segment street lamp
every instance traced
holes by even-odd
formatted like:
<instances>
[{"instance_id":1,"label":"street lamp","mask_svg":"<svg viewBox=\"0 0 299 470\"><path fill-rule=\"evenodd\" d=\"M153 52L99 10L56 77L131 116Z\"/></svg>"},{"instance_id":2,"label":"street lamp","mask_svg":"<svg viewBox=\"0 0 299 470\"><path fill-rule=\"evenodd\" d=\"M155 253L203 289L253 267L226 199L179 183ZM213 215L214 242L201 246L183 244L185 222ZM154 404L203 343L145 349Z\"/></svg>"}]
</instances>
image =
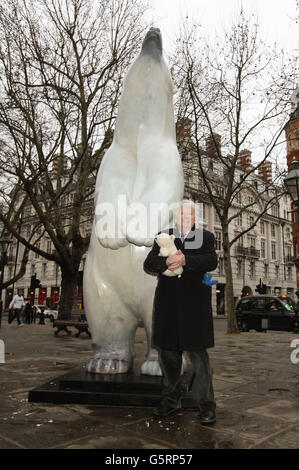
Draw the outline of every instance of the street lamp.
<instances>
[{"instance_id":1,"label":"street lamp","mask_svg":"<svg viewBox=\"0 0 299 470\"><path fill-rule=\"evenodd\" d=\"M291 164L292 166L291 170L286 177L284 181L286 191L290 195L293 202L297 207L298 212L299 210L299 170L298 161L294 158Z\"/></svg>"},{"instance_id":2,"label":"street lamp","mask_svg":"<svg viewBox=\"0 0 299 470\"><path fill-rule=\"evenodd\" d=\"M2 293L3 285L4 273L4 269L7 263L7 254L8 248L11 242L13 241L7 236L3 236L0 240L1 254L1 267L0 288L0 327L1 329L2 312L3 308Z\"/></svg>"}]
</instances>

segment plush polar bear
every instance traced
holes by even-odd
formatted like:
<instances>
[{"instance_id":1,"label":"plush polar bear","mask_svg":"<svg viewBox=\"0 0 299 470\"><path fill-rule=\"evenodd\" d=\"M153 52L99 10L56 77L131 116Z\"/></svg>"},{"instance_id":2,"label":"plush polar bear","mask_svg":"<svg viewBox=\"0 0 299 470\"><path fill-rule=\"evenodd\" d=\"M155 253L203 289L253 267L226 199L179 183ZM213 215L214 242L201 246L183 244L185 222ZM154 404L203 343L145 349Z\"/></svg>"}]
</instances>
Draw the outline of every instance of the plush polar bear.
<instances>
[{"instance_id":1,"label":"plush polar bear","mask_svg":"<svg viewBox=\"0 0 299 470\"><path fill-rule=\"evenodd\" d=\"M160 248L159 256L167 257L177 252L177 248L174 242L175 236L172 234L170 235L166 233L157 234L156 241ZM178 269L174 270L173 271L168 269L163 272L162 274L168 276L174 276L178 275L180 278L184 268L180 267Z\"/></svg>"}]
</instances>

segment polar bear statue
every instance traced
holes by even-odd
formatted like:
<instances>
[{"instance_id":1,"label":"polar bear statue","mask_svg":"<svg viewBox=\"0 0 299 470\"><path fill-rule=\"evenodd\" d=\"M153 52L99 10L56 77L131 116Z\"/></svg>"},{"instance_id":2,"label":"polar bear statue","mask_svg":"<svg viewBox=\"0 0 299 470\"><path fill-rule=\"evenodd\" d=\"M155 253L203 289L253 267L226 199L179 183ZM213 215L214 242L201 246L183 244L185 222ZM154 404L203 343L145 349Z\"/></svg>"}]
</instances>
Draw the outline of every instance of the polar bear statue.
<instances>
[{"instance_id":1,"label":"polar bear statue","mask_svg":"<svg viewBox=\"0 0 299 470\"><path fill-rule=\"evenodd\" d=\"M157 351L151 348L152 311L154 295L157 279L143 271L143 263L153 243L155 235L160 231L169 226L171 219L170 212L164 209L166 205L177 204L182 200L184 185L182 166L176 143L173 107L173 90L170 74L162 54L162 40L159 28L151 28L146 34L141 51L131 66L125 78L116 121L113 141L103 158L97 177L95 192L95 214L90 243L85 264L83 285L85 309L92 337L94 356L87 364L87 371L95 373L125 373L132 367L134 356L134 340L137 327L141 326L146 329L148 348L147 356L141 367L141 373L151 375L162 375L157 359ZM144 208L139 219L139 232L131 221L137 203ZM155 210L149 224L149 207L155 202ZM106 231L99 228L104 218L106 223ZM147 226L146 234L142 229ZM111 213L111 206L116 211Z\"/></svg>"}]
</instances>

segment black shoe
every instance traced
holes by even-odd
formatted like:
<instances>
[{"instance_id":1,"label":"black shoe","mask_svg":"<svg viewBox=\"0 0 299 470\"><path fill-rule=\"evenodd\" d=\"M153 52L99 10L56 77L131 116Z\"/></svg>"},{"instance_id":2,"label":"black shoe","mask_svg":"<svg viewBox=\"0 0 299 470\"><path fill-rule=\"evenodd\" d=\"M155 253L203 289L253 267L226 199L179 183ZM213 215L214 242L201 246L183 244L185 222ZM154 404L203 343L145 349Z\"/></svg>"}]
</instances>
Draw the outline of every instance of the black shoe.
<instances>
[{"instance_id":1,"label":"black shoe","mask_svg":"<svg viewBox=\"0 0 299 470\"><path fill-rule=\"evenodd\" d=\"M216 415L214 410L204 410L200 412L200 424L203 425L207 425L214 424L216 421Z\"/></svg>"},{"instance_id":2,"label":"black shoe","mask_svg":"<svg viewBox=\"0 0 299 470\"><path fill-rule=\"evenodd\" d=\"M163 403L161 404L156 408L155 408L153 413L155 416L159 416L164 417L169 415L173 413L181 408L181 404L180 401L176 407L171 405L167 403Z\"/></svg>"}]
</instances>

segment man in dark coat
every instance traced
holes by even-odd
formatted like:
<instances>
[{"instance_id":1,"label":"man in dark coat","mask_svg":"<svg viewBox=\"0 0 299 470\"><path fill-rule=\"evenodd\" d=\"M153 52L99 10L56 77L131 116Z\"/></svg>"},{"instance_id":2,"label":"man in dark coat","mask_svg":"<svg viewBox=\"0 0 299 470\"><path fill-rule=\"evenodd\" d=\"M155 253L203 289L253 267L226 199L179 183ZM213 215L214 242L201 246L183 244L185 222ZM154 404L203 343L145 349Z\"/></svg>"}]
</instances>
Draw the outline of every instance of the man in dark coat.
<instances>
[{"instance_id":1,"label":"man in dark coat","mask_svg":"<svg viewBox=\"0 0 299 470\"><path fill-rule=\"evenodd\" d=\"M197 398L200 411L200 424L211 424L216 421L214 396L209 358L206 349L214 346L214 337L211 298L211 287L202 283L205 273L216 269L218 262L217 255L215 251L215 238L212 233L195 225L195 205L190 201L183 201L175 218L175 227L162 231L175 235L175 244L178 250L175 254L168 257L159 256L160 249L156 241L144 262L144 269L147 273L159 275L154 300L153 319L152 346L158 350L160 364L162 372L162 398L160 406L154 410L155 415L166 416L181 406L181 383L182 351L187 352L194 368L195 375L192 387L193 394ZM184 267L181 276L169 277L162 274L166 269L175 270L180 266Z\"/></svg>"}]
</instances>

